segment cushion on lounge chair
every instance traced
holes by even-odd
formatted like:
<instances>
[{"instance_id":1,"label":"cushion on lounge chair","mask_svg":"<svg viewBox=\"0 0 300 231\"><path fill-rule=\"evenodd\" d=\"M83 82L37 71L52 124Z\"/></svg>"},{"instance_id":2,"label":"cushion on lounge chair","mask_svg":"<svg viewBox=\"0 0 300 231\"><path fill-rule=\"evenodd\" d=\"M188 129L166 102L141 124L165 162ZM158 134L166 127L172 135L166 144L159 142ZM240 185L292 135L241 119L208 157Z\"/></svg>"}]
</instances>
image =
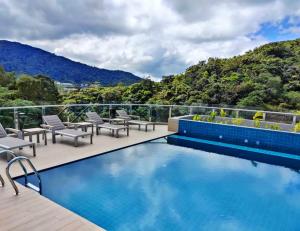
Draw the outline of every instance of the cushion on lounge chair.
<instances>
[{"instance_id":1,"label":"cushion on lounge chair","mask_svg":"<svg viewBox=\"0 0 300 231\"><path fill-rule=\"evenodd\" d=\"M55 133L58 134L67 136L72 137L79 137L88 135L92 135L92 132L84 132L80 130L68 129L63 129L61 130L55 130Z\"/></svg>"},{"instance_id":2,"label":"cushion on lounge chair","mask_svg":"<svg viewBox=\"0 0 300 231\"><path fill-rule=\"evenodd\" d=\"M103 128L111 129L112 130L118 130L125 129L129 128L125 125L113 124L108 123L105 123L98 125L98 127Z\"/></svg>"},{"instance_id":3,"label":"cushion on lounge chair","mask_svg":"<svg viewBox=\"0 0 300 231\"><path fill-rule=\"evenodd\" d=\"M130 117L125 110L116 110L116 113L121 117L126 117L130 118Z\"/></svg>"},{"instance_id":4,"label":"cushion on lounge chair","mask_svg":"<svg viewBox=\"0 0 300 231\"><path fill-rule=\"evenodd\" d=\"M133 115L128 115L128 113L124 110L116 110L116 113L119 115L116 117L123 119L125 119L127 121L132 120L134 118L138 119L139 121L140 117L141 116Z\"/></svg>"},{"instance_id":5,"label":"cushion on lounge chair","mask_svg":"<svg viewBox=\"0 0 300 231\"><path fill-rule=\"evenodd\" d=\"M7 134L1 123L0 124L0 138L5 137L7 137Z\"/></svg>"},{"instance_id":6,"label":"cushion on lounge chair","mask_svg":"<svg viewBox=\"0 0 300 231\"><path fill-rule=\"evenodd\" d=\"M128 121L129 124L138 125L152 125L156 123L154 122L146 121L136 120L132 120Z\"/></svg>"},{"instance_id":7,"label":"cushion on lounge chair","mask_svg":"<svg viewBox=\"0 0 300 231\"><path fill-rule=\"evenodd\" d=\"M7 149L12 149L19 148L27 146L32 146L33 144L33 143L20 139L12 137L2 137L4 138L0 138L0 147Z\"/></svg>"},{"instance_id":8,"label":"cushion on lounge chair","mask_svg":"<svg viewBox=\"0 0 300 231\"><path fill-rule=\"evenodd\" d=\"M95 112L87 112L86 114L88 118L88 120L93 122L97 124L104 124L104 122L102 118Z\"/></svg>"},{"instance_id":9,"label":"cushion on lounge chair","mask_svg":"<svg viewBox=\"0 0 300 231\"><path fill-rule=\"evenodd\" d=\"M54 130L58 130L65 129L65 125L62 122L57 115L47 115L49 116L44 116L42 117L45 123L48 125L52 126L52 127Z\"/></svg>"}]
</instances>

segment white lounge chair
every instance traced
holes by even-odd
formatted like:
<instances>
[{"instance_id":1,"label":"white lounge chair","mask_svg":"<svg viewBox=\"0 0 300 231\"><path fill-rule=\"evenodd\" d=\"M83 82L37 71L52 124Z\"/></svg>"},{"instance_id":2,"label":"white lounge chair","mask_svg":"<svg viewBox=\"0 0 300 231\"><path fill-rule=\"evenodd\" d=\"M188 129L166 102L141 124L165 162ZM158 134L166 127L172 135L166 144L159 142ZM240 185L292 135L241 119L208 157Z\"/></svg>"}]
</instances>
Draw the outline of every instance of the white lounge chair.
<instances>
[{"instance_id":1,"label":"white lounge chair","mask_svg":"<svg viewBox=\"0 0 300 231\"><path fill-rule=\"evenodd\" d=\"M50 115L48 116L44 116L42 117L45 124L42 124L41 127L48 129L52 131L52 142L55 143L56 143L56 135L60 135L70 137L74 139L74 146L77 147L78 145L78 139L79 137L90 136L90 141L91 145L93 142L92 138L93 136L92 132L85 132L78 130L66 128L62 121L61 121L57 115Z\"/></svg>"}]
</instances>

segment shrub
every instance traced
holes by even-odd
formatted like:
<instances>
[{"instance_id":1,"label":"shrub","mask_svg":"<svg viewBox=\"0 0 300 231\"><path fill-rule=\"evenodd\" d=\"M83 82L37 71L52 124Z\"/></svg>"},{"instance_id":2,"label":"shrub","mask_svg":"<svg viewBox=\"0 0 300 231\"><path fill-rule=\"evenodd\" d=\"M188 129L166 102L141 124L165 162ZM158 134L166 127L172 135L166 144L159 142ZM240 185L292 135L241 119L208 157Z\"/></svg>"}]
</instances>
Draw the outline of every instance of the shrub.
<instances>
[{"instance_id":1,"label":"shrub","mask_svg":"<svg viewBox=\"0 0 300 231\"><path fill-rule=\"evenodd\" d=\"M299 122L295 124L294 129L295 132L300 132L300 122Z\"/></svg>"},{"instance_id":2,"label":"shrub","mask_svg":"<svg viewBox=\"0 0 300 231\"><path fill-rule=\"evenodd\" d=\"M241 125L245 123L245 119L240 117L236 118L233 118L232 120L232 124L237 125Z\"/></svg>"},{"instance_id":3,"label":"shrub","mask_svg":"<svg viewBox=\"0 0 300 231\"><path fill-rule=\"evenodd\" d=\"M281 128L279 124L266 124L265 127L267 129L277 130L281 130Z\"/></svg>"},{"instance_id":4,"label":"shrub","mask_svg":"<svg viewBox=\"0 0 300 231\"><path fill-rule=\"evenodd\" d=\"M227 115L227 114L223 108L221 109L220 110L220 116L222 117L226 117Z\"/></svg>"},{"instance_id":5,"label":"shrub","mask_svg":"<svg viewBox=\"0 0 300 231\"><path fill-rule=\"evenodd\" d=\"M259 128L260 128L261 124L261 120L259 119L255 119L254 122L254 127Z\"/></svg>"},{"instance_id":6,"label":"shrub","mask_svg":"<svg viewBox=\"0 0 300 231\"><path fill-rule=\"evenodd\" d=\"M253 117L253 120L262 120L263 118L263 112L258 111L258 113L257 111Z\"/></svg>"},{"instance_id":7,"label":"shrub","mask_svg":"<svg viewBox=\"0 0 300 231\"><path fill-rule=\"evenodd\" d=\"M197 114L193 116L192 120L195 121L199 121L200 119L200 115Z\"/></svg>"},{"instance_id":8,"label":"shrub","mask_svg":"<svg viewBox=\"0 0 300 231\"><path fill-rule=\"evenodd\" d=\"M213 111L212 111L209 116L207 120L209 122L213 122L214 121L216 116L217 116L217 112Z\"/></svg>"}]
</instances>

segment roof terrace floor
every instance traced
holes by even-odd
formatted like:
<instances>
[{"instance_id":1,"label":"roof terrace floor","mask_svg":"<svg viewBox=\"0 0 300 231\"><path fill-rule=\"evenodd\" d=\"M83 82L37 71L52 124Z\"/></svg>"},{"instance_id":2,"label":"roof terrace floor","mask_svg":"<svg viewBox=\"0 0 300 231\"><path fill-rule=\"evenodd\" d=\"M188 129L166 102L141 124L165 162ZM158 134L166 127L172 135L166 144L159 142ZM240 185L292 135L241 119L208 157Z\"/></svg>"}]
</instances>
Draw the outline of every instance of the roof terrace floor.
<instances>
[{"instance_id":1,"label":"roof terrace floor","mask_svg":"<svg viewBox=\"0 0 300 231\"><path fill-rule=\"evenodd\" d=\"M70 211L53 202L33 191L17 183L20 193L18 196L14 196L14 191L5 175L5 169L7 165L6 159L0 158L0 173L3 177L6 183L5 187L0 187L0 231L13 230L102 230L101 228ZM33 157L31 148L25 148L21 151L17 150L16 155L20 154L30 158L37 170L40 170L70 162L92 156L157 138L172 134L172 132L167 131L167 126L163 125L157 125L155 131L149 130L146 132L142 130L140 131L133 127L130 130L130 135L126 137L126 133L120 132L120 138L113 137L103 130L99 136L94 135L93 144L89 144L89 138L79 139L79 146L74 148L72 140L67 137L61 137L57 136L57 144L52 144L50 134L48 134L48 144L46 147L42 140L37 146L37 156ZM22 171L17 164L11 167L11 172L13 176L23 175ZM34 136L33 142L36 141Z\"/></svg>"}]
</instances>

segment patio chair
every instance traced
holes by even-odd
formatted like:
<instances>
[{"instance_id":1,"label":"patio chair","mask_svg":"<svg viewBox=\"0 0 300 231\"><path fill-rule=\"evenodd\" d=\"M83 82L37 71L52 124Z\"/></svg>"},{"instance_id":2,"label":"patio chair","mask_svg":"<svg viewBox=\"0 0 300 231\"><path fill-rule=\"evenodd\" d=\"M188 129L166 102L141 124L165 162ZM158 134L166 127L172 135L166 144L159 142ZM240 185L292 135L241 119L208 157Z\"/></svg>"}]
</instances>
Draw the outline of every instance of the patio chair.
<instances>
[{"instance_id":1,"label":"patio chair","mask_svg":"<svg viewBox=\"0 0 300 231\"><path fill-rule=\"evenodd\" d=\"M155 128L155 123L153 122L148 121L144 121L140 120L140 117L135 115L128 115L126 111L124 110L116 110L117 115L118 114L117 118L120 118L126 120L129 125L137 125L139 130L140 130L142 125L143 127L144 125L146 133L148 130L148 126L151 125L152 125L153 129L154 132Z\"/></svg>"},{"instance_id":2,"label":"patio chair","mask_svg":"<svg viewBox=\"0 0 300 231\"><path fill-rule=\"evenodd\" d=\"M18 149L16 148L21 149L24 147L32 147L33 151L33 156L36 156L36 148L34 143L26 141L21 138L11 137L13 136L8 135L6 131L3 127L1 123L0 124L0 148L2 148L7 150ZM22 137L21 132L20 132L18 136L21 137ZM10 128L9 130L11 130ZM15 135L14 133L13 135Z\"/></svg>"},{"instance_id":3,"label":"patio chair","mask_svg":"<svg viewBox=\"0 0 300 231\"><path fill-rule=\"evenodd\" d=\"M121 125L115 124L105 123L101 117L95 112L87 112L86 114L88 118L86 121L89 122L93 123L96 128L96 134L98 135L101 128L107 129L111 131L113 136L116 134L116 137L119 137L119 131L122 130L126 130L127 132L127 136L129 136L129 127L125 125Z\"/></svg>"},{"instance_id":4,"label":"patio chair","mask_svg":"<svg viewBox=\"0 0 300 231\"><path fill-rule=\"evenodd\" d=\"M90 136L90 143L92 144L93 141L92 138L93 137L92 132L85 132L78 130L67 128L65 126L62 121L61 121L57 115L47 115L49 116L44 116L42 117L45 124L42 124L41 127L51 130L52 134L52 142L55 143L56 143L56 135L58 135L70 137L74 139L74 146L77 147L78 145L78 138L81 137Z\"/></svg>"},{"instance_id":5,"label":"patio chair","mask_svg":"<svg viewBox=\"0 0 300 231\"><path fill-rule=\"evenodd\" d=\"M133 115L129 115L126 111L122 109L123 110L116 110L117 116L115 117L126 120L126 121L135 120L133 119L137 120L140 120L140 116Z\"/></svg>"}]
</instances>

